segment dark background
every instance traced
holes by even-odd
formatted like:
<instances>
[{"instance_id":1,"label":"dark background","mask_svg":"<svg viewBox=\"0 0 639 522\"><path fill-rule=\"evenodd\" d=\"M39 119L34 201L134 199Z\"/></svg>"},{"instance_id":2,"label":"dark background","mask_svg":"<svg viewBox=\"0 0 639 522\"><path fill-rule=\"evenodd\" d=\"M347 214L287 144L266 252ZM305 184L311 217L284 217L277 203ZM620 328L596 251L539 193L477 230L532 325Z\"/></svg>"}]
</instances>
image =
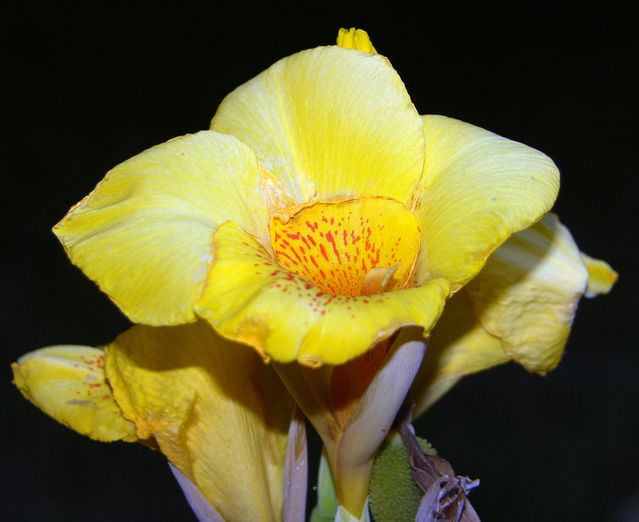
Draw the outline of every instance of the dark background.
<instances>
[{"instance_id":1,"label":"dark background","mask_svg":"<svg viewBox=\"0 0 639 522\"><path fill-rule=\"evenodd\" d=\"M214 5L154 3L144 10L127 5L105 9L66 3L65 7L34 3L3 12L1 47L3 85L10 91L2 97L5 138L2 143L3 209L3 253L0 257L2 342L2 459L5 469L0 487L0 521L193 520L161 456L136 445L95 443L68 430L36 411L10 384L9 363L26 351L57 343L98 344L109 341L129 324L116 309L66 258L50 229L74 203L91 190L109 168L148 147L178 135L205 128L223 96L282 57L312 46L334 43L338 27L355 25L368 30L377 49L392 60L420 113L438 113L468 121L545 151L562 170L562 188L556 209L584 252L608 260L622 275L611 295L581 304L564 360L557 371L541 379L511 365L466 379L424 417L417 427L460 472L482 480L482 486L470 496L485 521L639 521L639 390L634 297L637 290L636 228L638 143L637 39L630 15L609 4L587 13L576 3L560 12L537 4L530 10L464 6L378 11L369 6L357 14L326 10L252 12L247 5L232 13Z\"/></svg>"}]
</instances>

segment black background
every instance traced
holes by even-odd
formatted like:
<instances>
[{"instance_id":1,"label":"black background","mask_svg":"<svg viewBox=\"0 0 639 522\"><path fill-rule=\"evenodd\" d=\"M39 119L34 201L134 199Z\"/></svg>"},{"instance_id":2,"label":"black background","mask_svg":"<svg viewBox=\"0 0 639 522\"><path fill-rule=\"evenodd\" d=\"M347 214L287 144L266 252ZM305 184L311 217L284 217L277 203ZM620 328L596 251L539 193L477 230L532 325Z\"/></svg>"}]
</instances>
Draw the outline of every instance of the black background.
<instances>
[{"instance_id":1,"label":"black background","mask_svg":"<svg viewBox=\"0 0 639 522\"><path fill-rule=\"evenodd\" d=\"M639 395L634 296L637 289L636 229L638 142L637 38L629 15L608 4L587 12L575 2L560 12L537 4L529 9L466 6L378 9L368 6L358 13L316 8L292 10L271 6L267 14L239 5L237 11L201 5L155 2L145 10L124 4L107 8L32 3L3 13L2 55L4 141L1 160L3 184L2 325L2 480L0 488L0 521L193 520L161 456L136 445L96 443L75 434L39 413L10 385L9 363L28 350L59 343L98 344L109 341L129 324L116 309L66 258L50 229L76 201L89 192L109 168L148 147L178 135L205 128L223 96L282 57L316 45L333 44L339 26L358 26L368 30L378 51L389 57L404 81L419 112L443 114L467 121L543 150L554 159L562 171L562 188L556 209L584 252L607 259L622 275L612 295L581 303L564 361L555 372L542 379L511 365L466 379L421 419L418 428L460 472L483 480L471 497L484 521L639 521Z\"/></svg>"}]
</instances>

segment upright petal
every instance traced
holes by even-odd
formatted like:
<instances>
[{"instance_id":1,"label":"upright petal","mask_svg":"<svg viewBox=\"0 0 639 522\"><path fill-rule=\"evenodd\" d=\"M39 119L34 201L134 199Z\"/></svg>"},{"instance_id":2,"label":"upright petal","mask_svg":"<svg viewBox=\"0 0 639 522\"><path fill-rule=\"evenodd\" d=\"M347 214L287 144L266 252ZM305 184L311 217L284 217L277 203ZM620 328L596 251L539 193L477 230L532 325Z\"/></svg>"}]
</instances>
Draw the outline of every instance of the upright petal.
<instances>
[{"instance_id":1,"label":"upright petal","mask_svg":"<svg viewBox=\"0 0 639 522\"><path fill-rule=\"evenodd\" d=\"M114 400L104 372L104 353L102 349L84 346L54 346L31 352L21 357L12 367L15 384L24 396L45 413L64 425L81 434L100 441L109 442L118 440L137 441L135 425L124 417L120 409Z\"/></svg>"},{"instance_id":2,"label":"upright petal","mask_svg":"<svg viewBox=\"0 0 639 522\"><path fill-rule=\"evenodd\" d=\"M424 116L425 158L422 192L416 204L422 235L422 249L417 268L419 281L442 277L451 282L452 290L456 291L479 271L492 251L512 234L533 224L551 208L556 197L559 185L559 174L553 162L545 155L527 146L514 142L472 125L441 116Z\"/></svg>"},{"instance_id":3,"label":"upright petal","mask_svg":"<svg viewBox=\"0 0 639 522\"><path fill-rule=\"evenodd\" d=\"M161 450L175 467L194 484L220 515L227 521L280 521L283 512L284 478L288 428L293 416L293 401L271 368L265 365L250 349L221 340L204 321L193 324L160 328L137 326L122 335L107 347L106 370L117 401L125 415L133 421L141 438L154 437Z\"/></svg>"},{"instance_id":4,"label":"upright petal","mask_svg":"<svg viewBox=\"0 0 639 522\"><path fill-rule=\"evenodd\" d=\"M271 179L258 165L252 151L232 137L206 131L184 136L152 148L128 160L110 171L93 192L76 205L54 229L73 263L77 265L106 292L132 321L155 325L184 323L195 319L192 307L205 283L212 254L212 236L219 224L227 220L234 220L250 233L268 242L268 216L266 196Z\"/></svg>"},{"instance_id":5,"label":"upright petal","mask_svg":"<svg viewBox=\"0 0 639 522\"><path fill-rule=\"evenodd\" d=\"M371 195L390 197L406 204L415 189L422 172L424 153L423 147L424 139L421 121L399 77L383 56L336 47L321 47L298 53L283 59L227 96L220 106L210 125L213 130L232 134L251 147L259 159L283 184L298 203L304 203L315 197L321 200L340 196Z\"/></svg>"}]
</instances>

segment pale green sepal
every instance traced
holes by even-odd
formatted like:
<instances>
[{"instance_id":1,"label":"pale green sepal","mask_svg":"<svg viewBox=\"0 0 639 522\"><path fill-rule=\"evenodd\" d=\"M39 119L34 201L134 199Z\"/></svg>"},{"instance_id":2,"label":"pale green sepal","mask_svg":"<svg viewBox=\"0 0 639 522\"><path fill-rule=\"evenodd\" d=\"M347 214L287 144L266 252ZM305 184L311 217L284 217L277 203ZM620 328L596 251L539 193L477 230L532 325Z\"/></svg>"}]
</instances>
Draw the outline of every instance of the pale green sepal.
<instances>
[{"instance_id":1,"label":"pale green sepal","mask_svg":"<svg viewBox=\"0 0 639 522\"><path fill-rule=\"evenodd\" d=\"M318 475L318 500L316 505L311 514L310 522L371 522L367 500L360 519L349 512L342 506L338 506L336 490L325 448L323 448L320 461Z\"/></svg>"},{"instance_id":2,"label":"pale green sepal","mask_svg":"<svg viewBox=\"0 0 639 522\"><path fill-rule=\"evenodd\" d=\"M393 433L386 440L375 460L369 488L370 509L376 522L395 522L414 521L417 513L423 493L412 479L407 450L397 433ZM436 454L434 448L425 439L417 438L422 450L428 454Z\"/></svg>"},{"instance_id":3,"label":"pale green sepal","mask_svg":"<svg viewBox=\"0 0 639 522\"><path fill-rule=\"evenodd\" d=\"M335 520L338 506L335 485L332 476L325 448L322 451L319 466L318 477L317 504L311 514L311 522L331 522Z\"/></svg>"},{"instance_id":4,"label":"pale green sepal","mask_svg":"<svg viewBox=\"0 0 639 522\"><path fill-rule=\"evenodd\" d=\"M371 522L368 506L368 499L367 501L362 514L360 518L353 515L342 506L339 506L337 512L335 516L334 522Z\"/></svg>"}]
</instances>

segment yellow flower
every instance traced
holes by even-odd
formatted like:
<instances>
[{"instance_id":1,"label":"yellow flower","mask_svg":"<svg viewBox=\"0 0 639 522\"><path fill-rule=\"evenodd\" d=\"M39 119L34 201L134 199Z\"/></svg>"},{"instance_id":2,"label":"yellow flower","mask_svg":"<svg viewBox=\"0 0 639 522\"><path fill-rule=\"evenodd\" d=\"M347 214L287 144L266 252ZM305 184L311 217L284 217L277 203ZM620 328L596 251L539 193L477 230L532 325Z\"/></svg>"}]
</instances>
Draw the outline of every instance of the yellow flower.
<instances>
[{"instance_id":1,"label":"yellow flower","mask_svg":"<svg viewBox=\"0 0 639 522\"><path fill-rule=\"evenodd\" d=\"M95 348L59 347L28 354L14 368L16 383L23 394L52 416L81 433L100 440L152 440L176 467L179 480L227 520L276 520L300 508L296 482L284 478L291 461L302 457L303 430L292 416L293 404L274 372L239 343L247 344L268 360L322 438L343 520L365 519L368 482L373 460L416 376L413 392L420 413L465 375L514 359L539 374L554 369L561 356L579 297L608 291L617 275L604 263L580 254L567 230L549 212L558 192L559 178L554 162L540 152L461 121L434 115L420 117L389 60L378 54L364 30L340 30L337 46L321 47L286 57L227 96L214 116L210 130L173 139L116 166L54 229L72 261L100 286L132 321L148 325L135 327L106 348L106 373L95 366L105 355Z\"/></svg>"},{"instance_id":2,"label":"yellow flower","mask_svg":"<svg viewBox=\"0 0 639 522\"><path fill-rule=\"evenodd\" d=\"M156 326L184 324L203 318L223 337L254 347L265 360L275 359L277 371L322 437L335 478L340 505L357 519L364 510L371 463L423 358L427 336L443 310L446 300L480 272L490 254L512 234L532 225L548 212L556 197L560 178L554 163L542 153L469 124L441 116L419 116L391 63L376 52L365 31L341 30L337 46L314 48L285 58L225 97L211 123L211 130L180 137L146 151L114 168L54 229L70 257L135 322ZM287 362L323 368L316 372ZM393 338L401 327L414 327Z\"/></svg>"},{"instance_id":3,"label":"yellow flower","mask_svg":"<svg viewBox=\"0 0 639 522\"><path fill-rule=\"evenodd\" d=\"M296 520L292 513L303 514L306 491L306 444L303 424L295 414L293 401L271 368L250 350L219 338L205 322L188 325L160 328L137 326L124 333L104 349L81 346L59 346L41 349L23 356L13 367L15 383L24 396L49 415L79 433L101 441L140 441L161 451L169 460L194 509L218 515L205 520L262 521Z\"/></svg>"},{"instance_id":4,"label":"yellow flower","mask_svg":"<svg viewBox=\"0 0 639 522\"><path fill-rule=\"evenodd\" d=\"M152 325L176 325L204 318L224 337L250 345L266 359L310 365L341 364L364 353L405 325L420 326L426 336L438 318L448 297L460 289L479 272L489 255L510 235L533 224L551 208L558 190L558 172L553 162L542 153L463 122L441 116L419 116L398 75L362 31L342 31L338 46L314 48L285 58L228 95L212 120L211 130L180 137L146 151L114 168L54 229L72 261L84 270L134 322Z\"/></svg>"}]
</instances>

